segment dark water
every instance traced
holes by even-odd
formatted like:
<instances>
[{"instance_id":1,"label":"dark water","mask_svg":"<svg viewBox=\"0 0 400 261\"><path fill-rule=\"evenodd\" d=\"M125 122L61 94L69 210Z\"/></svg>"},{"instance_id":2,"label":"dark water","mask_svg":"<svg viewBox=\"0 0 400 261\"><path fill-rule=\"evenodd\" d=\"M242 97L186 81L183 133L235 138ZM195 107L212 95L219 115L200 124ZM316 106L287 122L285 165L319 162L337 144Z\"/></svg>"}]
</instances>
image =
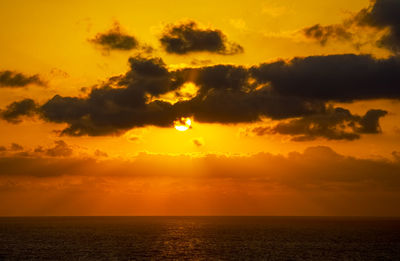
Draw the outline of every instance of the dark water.
<instances>
[{"instance_id":1,"label":"dark water","mask_svg":"<svg viewBox=\"0 0 400 261\"><path fill-rule=\"evenodd\" d=\"M380 218L275 217L41 217L39 218L0 218L0 260L400 260L400 219Z\"/></svg>"}]
</instances>

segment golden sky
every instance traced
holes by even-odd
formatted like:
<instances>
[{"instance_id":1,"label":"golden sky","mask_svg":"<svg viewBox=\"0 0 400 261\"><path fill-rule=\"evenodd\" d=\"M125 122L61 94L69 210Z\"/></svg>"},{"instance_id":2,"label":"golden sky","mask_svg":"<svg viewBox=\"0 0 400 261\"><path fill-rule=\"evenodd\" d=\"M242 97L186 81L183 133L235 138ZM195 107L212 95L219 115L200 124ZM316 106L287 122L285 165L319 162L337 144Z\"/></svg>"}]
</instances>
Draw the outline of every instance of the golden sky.
<instances>
[{"instance_id":1,"label":"golden sky","mask_svg":"<svg viewBox=\"0 0 400 261\"><path fill-rule=\"evenodd\" d=\"M3 0L0 33L0 215L379 215L400 215L396 204L400 197L400 58L400 20L395 14L400 8L398 0L306 1L285 0L211 1L39 1Z\"/></svg>"}]
</instances>

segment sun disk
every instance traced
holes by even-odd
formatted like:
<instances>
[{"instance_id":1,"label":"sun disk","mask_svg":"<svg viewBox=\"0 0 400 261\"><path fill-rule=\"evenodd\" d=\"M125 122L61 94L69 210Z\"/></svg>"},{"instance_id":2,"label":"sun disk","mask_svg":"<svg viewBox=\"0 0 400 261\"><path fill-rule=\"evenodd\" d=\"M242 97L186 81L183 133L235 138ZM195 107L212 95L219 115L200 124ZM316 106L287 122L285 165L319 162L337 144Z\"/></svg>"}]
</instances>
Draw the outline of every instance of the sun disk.
<instances>
[{"instance_id":1,"label":"sun disk","mask_svg":"<svg viewBox=\"0 0 400 261\"><path fill-rule=\"evenodd\" d=\"M174 121L174 126L176 130L180 131L184 131L188 130L191 126L191 120L192 119L183 117L178 120Z\"/></svg>"}]
</instances>

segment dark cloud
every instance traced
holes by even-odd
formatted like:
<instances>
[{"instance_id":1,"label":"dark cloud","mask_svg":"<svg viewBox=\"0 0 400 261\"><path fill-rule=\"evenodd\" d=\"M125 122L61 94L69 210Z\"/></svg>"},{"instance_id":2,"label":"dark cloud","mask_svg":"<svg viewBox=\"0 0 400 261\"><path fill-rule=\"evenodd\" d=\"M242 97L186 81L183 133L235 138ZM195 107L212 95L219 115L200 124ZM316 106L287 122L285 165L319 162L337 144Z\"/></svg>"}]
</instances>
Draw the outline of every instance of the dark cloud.
<instances>
[{"instance_id":1,"label":"dark cloud","mask_svg":"<svg viewBox=\"0 0 400 261\"><path fill-rule=\"evenodd\" d=\"M86 98L68 97L55 96L41 107L41 115L46 120L59 123L68 123L69 127L63 130L62 134L73 135L98 135L117 134L132 128L153 125L164 127L172 126L173 121L182 116L194 116L197 121L204 122L236 123L257 121L263 116L274 118L284 118L302 116L323 108L323 103L317 102L310 102L294 97L283 97L270 94L267 89L257 89L248 82L249 74L246 68L227 65L172 71L168 71L161 59L145 59L140 57L130 58L131 70L124 75L112 78L106 85L93 89ZM197 95L192 99L172 104L158 100L150 102L148 96L156 97L177 90L187 81L191 81L200 87Z\"/></svg>"},{"instance_id":2,"label":"dark cloud","mask_svg":"<svg viewBox=\"0 0 400 261\"><path fill-rule=\"evenodd\" d=\"M303 30L304 35L309 38L315 39L323 45L330 40L343 40L352 41L356 33L361 35L365 33L365 27L373 28L379 31L383 31L386 30L386 32L375 44L388 49L394 53L400 53L400 16L398 15L400 12L400 1L396 0L375 0L377 1L372 1L369 7L363 9L355 15L341 24L322 26L318 24L304 29ZM371 41L375 41L372 38Z\"/></svg>"},{"instance_id":3,"label":"dark cloud","mask_svg":"<svg viewBox=\"0 0 400 261\"><path fill-rule=\"evenodd\" d=\"M320 24L316 24L316 25L303 29L303 33L304 33L306 37L314 39L318 41L321 45L325 45L330 39L340 40L344 40L348 41L352 39L352 33L348 32L347 28L345 26L338 24L340 25L335 25L321 26Z\"/></svg>"},{"instance_id":4,"label":"dark cloud","mask_svg":"<svg viewBox=\"0 0 400 261\"><path fill-rule=\"evenodd\" d=\"M106 32L97 34L94 38L89 40L91 42L98 45L107 50L115 50L128 51L137 48L139 44L135 37L130 35L123 32L118 22L114 24L113 28Z\"/></svg>"},{"instance_id":5,"label":"dark cloud","mask_svg":"<svg viewBox=\"0 0 400 261\"><path fill-rule=\"evenodd\" d=\"M32 84L43 86L46 85L44 81L40 79L39 75L34 75L30 76L15 72L7 70L5 71L0 71L0 88L4 87L17 88L26 86Z\"/></svg>"},{"instance_id":6,"label":"dark cloud","mask_svg":"<svg viewBox=\"0 0 400 261\"><path fill-rule=\"evenodd\" d=\"M319 117L330 117L335 114L326 109L327 102L335 102L385 98L392 99L400 99L400 61L397 56L386 59L376 59L367 55L330 55L299 58L295 58L287 62L281 61L254 66L249 68L231 65L221 65L169 70L161 58L145 58L138 56L129 59L130 70L126 74L112 77L103 84L91 89L86 97L64 97L57 95L37 108L32 100L23 101L30 106L23 107L21 102L12 103L1 113L4 119L16 122L23 115L29 115L36 112L45 120L58 123L67 123L68 127L61 134L76 136L87 135L95 136L100 135L119 134L133 128L151 125L162 127L170 127L176 119L183 117L192 117L199 122L230 124L235 123L256 122L265 117L276 120L296 118L304 118L303 125ZM357 118L357 122L364 127L356 133L379 133L378 119L387 112L379 110L369 112L362 118ZM159 99L163 94L179 92L181 87L190 82L195 84L198 88L195 94L187 99L179 101L173 104Z\"/></svg>"},{"instance_id":7,"label":"dark cloud","mask_svg":"<svg viewBox=\"0 0 400 261\"><path fill-rule=\"evenodd\" d=\"M185 116L189 116L193 115L196 121L203 122L228 124L232 123L255 122L259 121L262 117L266 117L274 119L282 119L294 117L299 117L304 115L311 114L323 109L323 104L319 102L310 102L294 97L284 97L271 95L268 91L263 89L259 90L255 90L249 93L242 91L238 91L234 92L230 90L212 89L206 96L199 95L191 100L176 103L173 108L181 114Z\"/></svg>"},{"instance_id":8,"label":"dark cloud","mask_svg":"<svg viewBox=\"0 0 400 261\"><path fill-rule=\"evenodd\" d=\"M22 151L24 149L22 145L21 147L21 145L16 143L12 143L10 147L10 150L13 151Z\"/></svg>"},{"instance_id":9,"label":"dark cloud","mask_svg":"<svg viewBox=\"0 0 400 261\"><path fill-rule=\"evenodd\" d=\"M216 66L202 67L204 68L195 69L196 78L194 80L195 83L201 87L201 94L203 95L210 90L218 90L216 89L224 90L228 90L233 92L240 91L245 91L251 87L248 82L249 78L248 70L244 66L222 65L214 65Z\"/></svg>"},{"instance_id":10,"label":"dark cloud","mask_svg":"<svg viewBox=\"0 0 400 261\"><path fill-rule=\"evenodd\" d=\"M293 96L284 96L278 95L266 87L259 86L259 84L251 82L249 70L241 66L225 65L217 65L208 67L190 69L183 72L188 80L193 82L200 88L193 99L176 103L173 108L184 116L193 115L196 121L204 122L227 123L253 122L258 121L263 117L267 117L277 119L296 117L313 113L318 111L324 108L323 103L300 98Z\"/></svg>"},{"instance_id":11,"label":"dark cloud","mask_svg":"<svg viewBox=\"0 0 400 261\"><path fill-rule=\"evenodd\" d=\"M379 119L387 114L387 111L381 110L370 110L360 119L359 124L360 122L360 128L357 130L361 133L367 133L371 134L380 133L381 129L379 125Z\"/></svg>"},{"instance_id":12,"label":"dark cloud","mask_svg":"<svg viewBox=\"0 0 400 261\"><path fill-rule=\"evenodd\" d=\"M158 96L175 90L181 86L184 82L184 76L178 72L174 71L169 71L166 65L161 58L143 58L139 56L129 58L130 70L126 75L119 80L118 85L139 90L143 92L157 97Z\"/></svg>"},{"instance_id":13,"label":"dark cloud","mask_svg":"<svg viewBox=\"0 0 400 261\"><path fill-rule=\"evenodd\" d=\"M242 53L244 51L243 47L238 44L228 42L227 38L220 30L212 29L205 29L199 28L196 22L191 21L177 25L171 25L166 28L160 40L162 45L168 53L180 54L181 55L193 52L201 52L205 51L219 54L230 55Z\"/></svg>"},{"instance_id":14,"label":"dark cloud","mask_svg":"<svg viewBox=\"0 0 400 261\"><path fill-rule=\"evenodd\" d=\"M346 54L344 55L314 56L302 58L294 58L288 62L280 61L272 63L263 64L251 68L252 76L256 79L258 83L271 84L273 91L277 92L279 95L300 97L306 99L316 99L326 101L334 101L347 102L355 100L361 100L385 98L390 99L400 99L400 57L392 57L385 59L376 59L369 55L360 55Z\"/></svg>"},{"instance_id":15,"label":"dark cloud","mask_svg":"<svg viewBox=\"0 0 400 261\"><path fill-rule=\"evenodd\" d=\"M281 122L272 127L257 127L251 130L255 134L260 136L268 134L276 134L276 133L293 136L292 141L307 141L314 140L318 138L325 138L329 140L352 140L359 139L361 134L373 134L380 133L379 118L385 116L388 112L381 110L370 110L362 117L357 115L353 115L350 111L339 107L335 108L329 106L323 114L314 114L297 119L293 119L286 122Z\"/></svg>"},{"instance_id":16,"label":"dark cloud","mask_svg":"<svg viewBox=\"0 0 400 261\"><path fill-rule=\"evenodd\" d=\"M372 2L371 6L365 9L361 10L359 14L355 17L360 25L375 27L383 29L387 28L390 31L379 40L378 44L387 48L395 52L400 52L400 15L399 17L400 9L400 1L396 0L377 0Z\"/></svg>"},{"instance_id":17,"label":"dark cloud","mask_svg":"<svg viewBox=\"0 0 400 261\"><path fill-rule=\"evenodd\" d=\"M61 123L66 122L70 126L62 132L63 134L80 136L81 135L98 135L115 134L136 127L140 127L148 125L154 125L163 127L170 126L177 116L173 113L171 104L160 101L148 102L147 95L158 96L180 87L181 81L174 72L170 73L161 59L146 59L139 57L129 59L131 68L129 72L122 76L114 77L106 84L98 88L92 89L87 98L67 97L63 97L56 95L41 107L41 113L43 118L49 121Z\"/></svg>"},{"instance_id":18,"label":"dark cloud","mask_svg":"<svg viewBox=\"0 0 400 261\"><path fill-rule=\"evenodd\" d=\"M22 121L21 118L23 116L30 116L34 115L37 111L38 107L34 100L30 99L25 99L23 100L14 102L7 106L5 110L0 110L0 114L1 118L11 123L18 123Z\"/></svg>"},{"instance_id":19,"label":"dark cloud","mask_svg":"<svg viewBox=\"0 0 400 261\"><path fill-rule=\"evenodd\" d=\"M69 157L73 155L73 151L72 147L62 140L56 140L54 146L46 146L48 147L39 146L34 149L25 148L21 145L17 143L12 143L7 150L7 148L3 146L0 146L0 152L3 152L2 155L8 157L27 157L31 158L40 157Z\"/></svg>"},{"instance_id":20,"label":"dark cloud","mask_svg":"<svg viewBox=\"0 0 400 261\"><path fill-rule=\"evenodd\" d=\"M70 147L70 146L66 144L63 140L57 140L59 141L55 141L55 146L51 148L49 148L44 151L45 155L52 157L67 157L72 155L73 151Z\"/></svg>"}]
</instances>

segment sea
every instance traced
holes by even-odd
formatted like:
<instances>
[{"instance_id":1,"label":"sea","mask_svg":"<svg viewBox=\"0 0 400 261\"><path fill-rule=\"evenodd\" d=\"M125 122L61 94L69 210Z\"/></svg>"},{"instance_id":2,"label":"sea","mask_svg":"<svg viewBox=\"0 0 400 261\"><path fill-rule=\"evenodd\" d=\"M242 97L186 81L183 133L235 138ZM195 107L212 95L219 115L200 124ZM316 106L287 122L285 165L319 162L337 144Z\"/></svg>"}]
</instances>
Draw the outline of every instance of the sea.
<instances>
[{"instance_id":1,"label":"sea","mask_svg":"<svg viewBox=\"0 0 400 261\"><path fill-rule=\"evenodd\" d=\"M400 218L352 217L0 217L0 260L319 260L400 260Z\"/></svg>"}]
</instances>

